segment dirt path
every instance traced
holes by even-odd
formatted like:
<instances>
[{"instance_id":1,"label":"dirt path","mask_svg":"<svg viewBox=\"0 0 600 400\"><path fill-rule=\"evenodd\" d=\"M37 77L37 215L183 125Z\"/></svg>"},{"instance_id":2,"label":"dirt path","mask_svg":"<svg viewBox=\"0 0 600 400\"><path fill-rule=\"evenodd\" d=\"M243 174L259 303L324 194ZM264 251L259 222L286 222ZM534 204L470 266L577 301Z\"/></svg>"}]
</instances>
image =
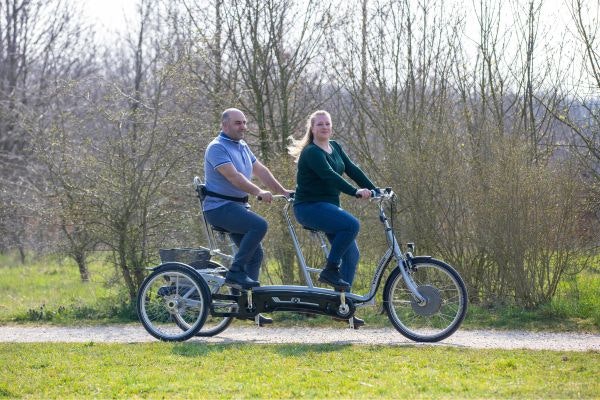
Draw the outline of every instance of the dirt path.
<instances>
[{"instance_id":1,"label":"dirt path","mask_svg":"<svg viewBox=\"0 0 600 400\"><path fill-rule=\"evenodd\" d=\"M600 335L575 333L559 333L516 331L470 330L460 330L449 338L437 344L428 344L416 343L405 338L392 328L365 329L355 330L341 328L310 328L304 327L280 328L275 325L261 328L248 326L230 328L213 338L192 338L190 342L223 343L241 342L271 344L298 343L311 344L330 343L341 344L419 346L449 346L461 348L483 348L552 350L559 351L600 351ZM147 333L140 324L127 325L65 327L42 326L38 327L14 326L0 326L0 342L103 342L124 343L151 342L156 340Z\"/></svg>"}]
</instances>

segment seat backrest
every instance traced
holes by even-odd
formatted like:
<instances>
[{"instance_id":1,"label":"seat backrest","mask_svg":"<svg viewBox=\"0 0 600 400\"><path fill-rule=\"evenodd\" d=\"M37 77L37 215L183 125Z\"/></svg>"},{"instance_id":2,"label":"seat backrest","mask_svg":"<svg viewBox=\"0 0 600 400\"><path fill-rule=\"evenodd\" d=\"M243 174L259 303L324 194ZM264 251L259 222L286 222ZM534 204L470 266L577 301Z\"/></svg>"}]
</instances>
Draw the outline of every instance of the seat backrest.
<instances>
[{"instance_id":1,"label":"seat backrest","mask_svg":"<svg viewBox=\"0 0 600 400\"><path fill-rule=\"evenodd\" d=\"M206 196L206 186L205 184L201 184L197 186L195 190L196 190L198 198L203 202Z\"/></svg>"},{"instance_id":2,"label":"seat backrest","mask_svg":"<svg viewBox=\"0 0 600 400\"><path fill-rule=\"evenodd\" d=\"M194 185L194 188L200 201L203 202L206 196L206 185L201 181L199 177L195 177L193 181Z\"/></svg>"}]
</instances>

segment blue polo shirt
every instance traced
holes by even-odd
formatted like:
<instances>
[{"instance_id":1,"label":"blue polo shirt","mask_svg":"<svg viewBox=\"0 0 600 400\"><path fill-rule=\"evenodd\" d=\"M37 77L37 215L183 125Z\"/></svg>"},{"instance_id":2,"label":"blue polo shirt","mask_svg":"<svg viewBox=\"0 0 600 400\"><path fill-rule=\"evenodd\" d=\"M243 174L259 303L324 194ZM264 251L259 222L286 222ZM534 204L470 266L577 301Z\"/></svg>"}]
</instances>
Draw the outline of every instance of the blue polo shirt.
<instances>
[{"instance_id":1,"label":"blue polo shirt","mask_svg":"<svg viewBox=\"0 0 600 400\"><path fill-rule=\"evenodd\" d=\"M204 161L205 181L207 190L213 192L233 197L243 198L248 194L240 190L230 183L216 168L225 164L232 163L238 172L242 173L246 178L251 179L252 175L253 164L256 160L256 158L244 140L236 141L232 140L221 131L214 140L210 142L206 149ZM202 206L205 211L218 208L232 201L210 196L206 196Z\"/></svg>"}]
</instances>

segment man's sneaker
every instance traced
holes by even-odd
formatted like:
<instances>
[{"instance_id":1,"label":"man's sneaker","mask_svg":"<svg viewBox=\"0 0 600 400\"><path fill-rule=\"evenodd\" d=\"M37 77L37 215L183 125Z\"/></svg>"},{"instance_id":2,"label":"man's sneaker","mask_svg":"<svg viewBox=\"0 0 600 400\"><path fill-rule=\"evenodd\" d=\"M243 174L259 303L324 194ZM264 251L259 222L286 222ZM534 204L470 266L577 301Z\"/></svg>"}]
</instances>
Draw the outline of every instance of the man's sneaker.
<instances>
[{"instance_id":1,"label":"man's sneaker","mask_svg":"<svg viewBox=\"0 0 600 400\"><path fill-rule=\"evenodd\" d=\"M225 284L229 285L235 288L245 289L249 289L260 286L260 282L250 279L245 271L228 271L225 277Z\"/></svg>"}]
</instances>

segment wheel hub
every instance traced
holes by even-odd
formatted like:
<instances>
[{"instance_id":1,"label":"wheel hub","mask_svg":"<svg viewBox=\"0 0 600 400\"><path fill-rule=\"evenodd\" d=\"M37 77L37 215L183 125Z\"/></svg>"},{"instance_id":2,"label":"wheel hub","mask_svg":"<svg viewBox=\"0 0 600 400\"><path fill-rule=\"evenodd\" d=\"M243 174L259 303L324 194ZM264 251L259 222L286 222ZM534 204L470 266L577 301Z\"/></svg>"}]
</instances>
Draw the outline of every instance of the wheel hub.
<instances>
[{"instance_id":1,"label":"wheel hub","mask_svg":"<svg viewBox=\"0 0 600 400\"><path fill-rule=\"evenodd\" d=\"M412 308L415 313L422 316L428 316L432 315L436 313L440 310L442 302L441 295L439 290L433 286L429 285L423 285L418 287L418 292L425 300L424 304L420 304L414 297L411 301Z\"/></svg>"},{"instance_id":2,"label":"wheel hub","mask_svg":"<svg viewBox=\"0 0 600 400\"><path fill-rule=\"evenodd\" d=\"M179 311L179 303L178 299L174 296L165 299L165 306L167 310L170 314L178 313Z\"/></svg>"}]
</instances>

